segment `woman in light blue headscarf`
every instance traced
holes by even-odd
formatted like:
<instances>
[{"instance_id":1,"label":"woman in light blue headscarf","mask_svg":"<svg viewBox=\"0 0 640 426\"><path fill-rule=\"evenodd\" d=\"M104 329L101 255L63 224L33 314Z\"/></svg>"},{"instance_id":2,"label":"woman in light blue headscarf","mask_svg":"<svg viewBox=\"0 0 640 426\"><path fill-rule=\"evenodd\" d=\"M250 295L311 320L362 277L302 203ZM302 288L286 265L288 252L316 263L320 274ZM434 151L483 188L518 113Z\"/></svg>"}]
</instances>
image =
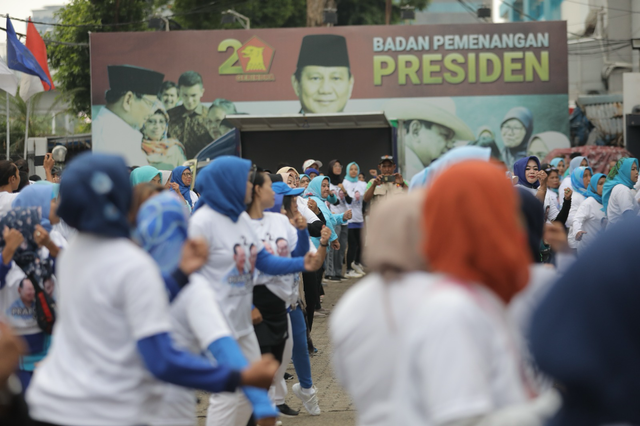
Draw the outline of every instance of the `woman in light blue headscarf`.
<instances>
[{"instance_id":1,"label":"woman in light blue headscarf","mask_svg":"<svg viewBox=\"0 0 640 426\"><path fill-rule=\"evenodd\" d=\"M563 178L566 169L565 165L565 161L563 157L557 157L553 159L552 159L549 164L554 167L558 169L560 179L561 178Z\"/></svg>"},{"instance_id":2,"label":"woman in light blue headscarf","mask_svg":"<svg viewBox=\"0 0 640 426\"><path fill-rule=\"evenodd\" d=\"M143 166L135 169L131 172L130 177L131 187L135 186L138 184L148 182L153 182L159 184L161 183L161 174L159 170L152 166Z\"/></svg>"},{"instance_id":3,"label":"woman in light blue headscarf","mask_svg":"<svg viewBox=\"0 0 640 426\"><path fill-rule=\"evenodd\" d=\"M332 248L337 250L339 247L339 243L336 243L338 236L335 231L335 226L346 224L351 217L351 210L347 210L345 213L337 214L332 214L326 205L327 199L330 195L329 180L328 176L317 176L310 182L304 195L307 198L313 199L316 203L325 219L327 227L331 230L332 234L329 240ZM312 237L312 239L317 248L320 242L320 237Z\"/></svg>"},{"instance_id":4,"label":"woman in light blue headscarf","mask_svg":"<svg viewBox=\"0 0 640 426\"><path fill-rule=\"evenodd\" d=\"M573 237L577 242L577 248L579 252L588 246L604 228L606 222L602 204L602 198L603 186L606 180L606 175L601 173L597 173L592 176L589 184L585 192L586 199L581 205L576 214L573 222L572 231Z\"/></svg>"},{"instance_id":5,"label":"woman in light blue headscarf","mask_svg":"<svg viewBox=\"0 0 640 426\"><path fill-rule=\"evenodd\" d=\"M581 205L586 199L587 195L586 194L592 174L592 169L589 167L576 167L571 174L571 188L573 192L571 198L571 206L567 220L565 224L569 229L568 241L571 248L576 249L577 245L574 234L572 231L573 222L577 212Z\"/></svg>"},{"instance_id":6,"label":"woman in light blue headscarf","mask_svg":"<svg viewBox=\"0 0 640 426\"><path fill-rule=\"evenodd\" d=\"M345 276L349 277L358 278L364 275L365 273L361 263L362 245L361 247L362 237L361 232L364 227L364 195L366 191L366 183L359 180L360 168L357 163L352 162L347 165L345 178L343 185L349 198L347 200L348 206L352 211L352 218L348 224L347 272Z\"/></svg>"},{"instance_id":7,"label":"woman in light blue headscarf","mask_svg":"<svg viewBox=\"0 0 640 426\"><path fill-rule=\"evenodd\" d=\"M561 182L559 189L559 193L564 195L564 189L572 187L571 180L571 176L574 171L577 167L589 167L589 162L587 158L582 156L579 156L572 159L569 165ZM561 204L564 202L561 200Z\"/></svg>"},{"instance_id":8,"label":"woman in light blue headscarf","mask_svg":"<svg viewBox=\"0 0 640 426\"><path fill-rule=\"evenodd\" d=\"M632 216L638 213L639 207L632 190L638 180L639 161L635 158L622 158L617 163L610 171L607 180L604 185L603 192L603 203L604 211L607 216L609 224L616 223L625 216Z\"/></svg>"}]
</instances>

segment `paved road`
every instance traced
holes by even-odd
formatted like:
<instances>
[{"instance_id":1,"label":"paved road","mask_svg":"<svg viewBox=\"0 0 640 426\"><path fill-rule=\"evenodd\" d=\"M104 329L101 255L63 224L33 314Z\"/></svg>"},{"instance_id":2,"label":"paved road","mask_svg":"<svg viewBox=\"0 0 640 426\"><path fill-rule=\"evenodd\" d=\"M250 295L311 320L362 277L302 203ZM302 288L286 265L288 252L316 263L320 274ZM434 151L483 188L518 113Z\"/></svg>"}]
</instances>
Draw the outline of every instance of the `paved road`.
<instances>
[{"instance_id":1,"label":"paved road","mask_svg":"<svg viewBox=\"0 0 640 426\"><path fill-rule=\"evenodd\" d=\"M322 412L321 416L310 416L304 409L301 402L291 391L291 387L298 379L288 381L289 393L286 399L287 404L294 409L301 411L298 417L282 418L283 426L311 426L315 425L332 426L349 426L355 424L355 411L350 399L334 377L330 359L331 349L328 331L328 316L326 317L316 317L313 324L312 339L319 353L311 358L311 364L313 380L318 390L319 402ZM325 286L324 308L330 312L344 292L355 283L355 280L349 280L344 282L331 284ZM204 426L208 401L207 395L203 393L199 395L200 401L198 408L199 425ZM287 371L295 376L295 371L291 363Z\"/></svg>"}]
</instances>

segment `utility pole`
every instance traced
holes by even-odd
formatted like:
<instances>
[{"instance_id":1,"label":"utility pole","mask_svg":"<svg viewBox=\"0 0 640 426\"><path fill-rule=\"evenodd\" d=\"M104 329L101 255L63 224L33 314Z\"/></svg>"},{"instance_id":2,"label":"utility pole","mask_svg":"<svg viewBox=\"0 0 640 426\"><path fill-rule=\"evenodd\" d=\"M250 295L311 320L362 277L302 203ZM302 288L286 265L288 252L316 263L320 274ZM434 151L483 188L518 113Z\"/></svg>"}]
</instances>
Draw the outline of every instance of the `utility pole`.
<instances>
[{"instance_id":1,"label":"utility pole","mask_svg":"<svg viewBox=\"0 0 640 426\"><path fill-rule=\"evenodd\" d=\"M386 25L390 25L391 21L392 7L392 0L386 0L385 15L385 23Z\"/></svg>"}]
</instances>

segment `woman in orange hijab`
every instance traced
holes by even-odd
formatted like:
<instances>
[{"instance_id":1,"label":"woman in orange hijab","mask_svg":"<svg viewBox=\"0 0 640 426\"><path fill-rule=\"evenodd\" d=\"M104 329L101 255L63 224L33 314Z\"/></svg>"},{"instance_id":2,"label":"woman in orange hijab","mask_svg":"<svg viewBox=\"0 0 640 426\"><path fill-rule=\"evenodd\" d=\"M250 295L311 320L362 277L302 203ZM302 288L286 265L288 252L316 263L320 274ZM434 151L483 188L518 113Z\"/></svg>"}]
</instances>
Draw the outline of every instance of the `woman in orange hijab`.
<instances>
[{"instance_id":1,"label":"woman in orange hijab","mask_svg":"<svg viewBox=\"0 0 640 426\"><path fill-rule=\"evenodd\" d=\"M422 303L403 332L401 356L396 367L398 376L394 393L396 418L393 424L419 425L466 426L502 424L519 425L541 425L555 408L557 399L537 401L533 399L535 393L522 362L518 337L507 316L506 305L515 294L526 286L531 255L520 216L518 197L503 169L492 163L471 160L456 164L440 174L427 189L422 215L423 255L432 272L441 275L441 279L416 296Z\"/></svg>"}]
</instances>

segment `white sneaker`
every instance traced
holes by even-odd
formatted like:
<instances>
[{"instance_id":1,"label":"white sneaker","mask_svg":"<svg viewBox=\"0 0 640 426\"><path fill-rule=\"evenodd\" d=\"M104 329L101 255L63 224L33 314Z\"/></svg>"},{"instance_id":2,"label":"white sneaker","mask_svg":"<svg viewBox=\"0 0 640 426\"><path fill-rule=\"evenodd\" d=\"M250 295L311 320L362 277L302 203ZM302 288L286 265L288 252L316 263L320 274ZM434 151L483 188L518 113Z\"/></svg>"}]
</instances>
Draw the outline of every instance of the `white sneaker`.
<instances>
[{"instance_id":1,"label":"white sneaker","mask_svg":"<svg viewBox=\"0 0 640 426\"><path fill-rule=\"evenodd\" d=\"M359 273L354 269L347 272L345 276L347 278L361 278L363 275Z\"/></svg>"},{"instance_id":2,"label":"white sneaker","mask_svg":"<svg viewBox=\"0 0 640 426\"><path fill-rule=\"evenodd\" d=\"M355 271L363 276L366 274L361 265L359 265L354 262L352 262L351 267Z\"/></svg>"},{"instance_id":3,"label":"white sneaker","mask_svg":"<svg viewBox=\"0 0 640 426\"><path fill-rule=\"evenodd\" d=\"M317 390L315 386L309 389L302 389L300 383L297 383L292 386L292 391L297 397L301 399L304 407L308 412L311 416L317 416L321 414L321 411L318 404L317 395Z\"/></svg>"}]
</instances>

